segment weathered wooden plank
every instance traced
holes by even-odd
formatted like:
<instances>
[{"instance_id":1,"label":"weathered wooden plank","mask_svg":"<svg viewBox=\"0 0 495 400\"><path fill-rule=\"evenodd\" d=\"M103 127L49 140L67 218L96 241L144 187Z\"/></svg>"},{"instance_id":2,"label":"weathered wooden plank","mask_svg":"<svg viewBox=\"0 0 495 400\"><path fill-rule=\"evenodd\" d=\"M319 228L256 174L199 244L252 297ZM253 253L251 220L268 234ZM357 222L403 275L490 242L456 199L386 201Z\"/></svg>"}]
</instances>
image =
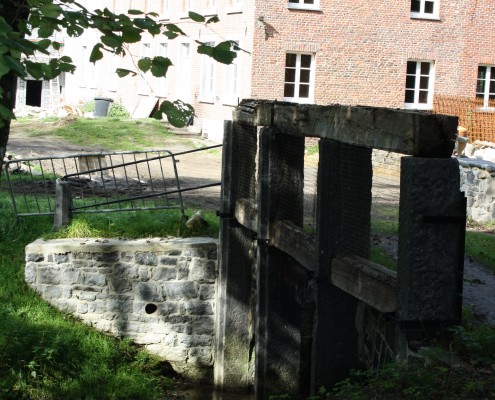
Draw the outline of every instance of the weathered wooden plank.
<instances>
[{"instance_id":1,"label":"weathered wooden plank","mask_svg":"<svg viewBox=\"0 0 495 400\"><path fill-rule=\"evenodd\" d=\"M270 244L289 255L305 267L308 271L314 271L317 258L315 240L315 238L308 234L298 227L287 221L276 221L271 225L270 234Z\"/></svg>"},{"instance_id":2,"label":"weathered wooden plank","mask_svg":"<svg viewBox=\"0 0 495 400\"><path fill-rule=\"evenodd\" d=\"M332 267L331 280L334 285L383 313L395 312L397 308L396 294L397 278L396 273L380 265L356 256L347 256L349 257L337 258L332 261Z\"/></svg>"},{"instance_id":3,"label":"weathered wooden plank","mask_svg":"<svg viewBox=\"0 0 495 400\"><path fill-rule=\"evenodd\" d=\"M256 232L257 230L258 218L257 213L257 209L256 205L251 202L250 199L240 199L236 202L235 209L235 216L238 222L246 228L252 230L250 231Z\"/></svg>"},{"instance_id":4,"label":"weathered wooden plank","mask_svg":"<svg viewBox=\"0 0 495 400\"><path fill-rule=\"evenodd\" d=\"M302 136L310 136L331 139L350 144L422 157L450 157L454 147L458 121L458 117L435 114L426 112L375 107L333 105L323 106L264 101L249 100L242 102L240 108L235 113L236 117L241 117L245 114L250 116L249 120L252 124L270 126L287 134Z\"/></svg>"}]
</instances>

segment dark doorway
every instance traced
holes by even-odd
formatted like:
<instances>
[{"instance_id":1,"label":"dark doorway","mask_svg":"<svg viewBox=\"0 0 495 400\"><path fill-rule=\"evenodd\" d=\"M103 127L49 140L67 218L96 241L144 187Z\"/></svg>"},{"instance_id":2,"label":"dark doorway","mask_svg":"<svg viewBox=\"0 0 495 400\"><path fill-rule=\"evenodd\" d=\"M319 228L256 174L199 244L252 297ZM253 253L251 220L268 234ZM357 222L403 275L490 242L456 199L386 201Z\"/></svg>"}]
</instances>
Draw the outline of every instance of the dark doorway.
<instances>
[{"instance_id":1,"label":"dark doorway","mask_svg":"<svg viewBox=\"0 0 495 400\"><path fill-rule=\"evenodd\" d=\"M26 105L30 106L41 107L42 89L43 81L39 80L27 80L26 85Z\"/></svg>"}]
</instances>

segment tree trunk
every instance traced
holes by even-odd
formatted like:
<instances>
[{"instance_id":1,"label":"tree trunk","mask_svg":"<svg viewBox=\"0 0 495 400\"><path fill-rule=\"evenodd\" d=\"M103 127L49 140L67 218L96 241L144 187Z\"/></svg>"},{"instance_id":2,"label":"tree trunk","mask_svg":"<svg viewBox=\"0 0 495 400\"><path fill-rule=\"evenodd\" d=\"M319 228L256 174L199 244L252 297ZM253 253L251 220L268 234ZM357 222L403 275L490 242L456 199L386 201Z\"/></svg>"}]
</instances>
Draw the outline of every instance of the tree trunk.
<instances>
[{"instance_id":1,"label":"tree trunk","mask_svg":"<svg viewBox=\"0 0 495 400\"><path fill-rule=\"evenodd\" d=\"M18 31L18 25L19 21L26 19L29 15L27 6L25 0L1 0L0 5L0 17L3 17L7 23L12 27L14 31ZM17 78L15 74L11 72L0 78L0 86L3 90L3 94L0 98L0 104L1 104L10 110L14 110L17 84ZM0 127L0 174L3 169L3 163L7 147L10 130L10 120L3 120L4 125Z\"/></svg>"}]
</instances>

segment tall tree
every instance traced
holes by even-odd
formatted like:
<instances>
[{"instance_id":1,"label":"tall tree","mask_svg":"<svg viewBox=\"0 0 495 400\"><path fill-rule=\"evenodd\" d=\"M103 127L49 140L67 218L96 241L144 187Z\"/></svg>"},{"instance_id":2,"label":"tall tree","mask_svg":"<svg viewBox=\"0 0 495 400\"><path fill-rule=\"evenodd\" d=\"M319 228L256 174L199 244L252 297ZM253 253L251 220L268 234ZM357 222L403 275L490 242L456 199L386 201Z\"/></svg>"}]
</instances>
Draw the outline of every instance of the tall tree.
<instances>
[{"instance_id":1,"label":"tall tree","mask_svg":"<svg viewBox=\"0 0 495 400\"><path fill-rule=\"evenodd\" d=\"M156 13L145 13L139 10L129 10L127 14L115 14L108 9L89 10L74 0L1 0L0 5L0 170L5 155L10 129L10 121L15 118L13 112L17 78L25 79L28 75L36 79L52 79L63 72L74 72L76 67L68 56L51 57L49 62L36 62L35 54L50 55L51 49L59 50L62 44L53 39L55 33L62 32L71 37L77 37L83 34L85 30L92 29L100 33L99 42L94 45L89 61L96 62L102 58L105 51L119 55L125 55L129 45L140 41L143 34L164 35L170 40L187 35L177 24L158 22ZM162 102L156 115L159 119L165 114L170 123L176 126L184 126L194 111L192 106L179 100ZM198 53L207 55L219 62L229 64L236 56L237 47L235 41L225 41L213 47L197 40ZM157 56L141 58L137 63L137 67L144 72L150 71L155 77L165 77L172 62L168 57ZM195 22L208 25L219 21L215 15L207 19L199 14L190 11L189 16ZM138 72L124 69L117 69L116 73L121 77ZM36 41L29 39L36 36Z\"/></svg>"}]
</instances>

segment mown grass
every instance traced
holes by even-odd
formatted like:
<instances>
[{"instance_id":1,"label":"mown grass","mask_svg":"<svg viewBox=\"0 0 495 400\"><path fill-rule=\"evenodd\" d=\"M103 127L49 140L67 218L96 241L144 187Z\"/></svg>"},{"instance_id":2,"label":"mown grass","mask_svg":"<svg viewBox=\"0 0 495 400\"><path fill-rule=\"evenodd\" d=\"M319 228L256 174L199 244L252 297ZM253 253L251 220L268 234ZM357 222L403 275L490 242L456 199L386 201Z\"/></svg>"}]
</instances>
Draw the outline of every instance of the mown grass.
<instances>
[{"instance_id":1,"label":"mown grass","mask_svg":"<svg viewBox=\"0 0 495 400\"><path fill-rule=\"evenodd\" d=\"M146 237L152 235L163 237L176 235L179 224L179 212L175 210L145 212L77 215L70 226L60 232L52 232L53 217L31 217L14 221L9 197L3 190L0 194L0 399L58 400L63 399L164 399L173 382L163 375L164 363L134 345L130 341L112 338L97 332L72 317L51 307L29 288L24 281L24 247L37 238L90 236L105 237ZM210 227L202 231L192 232L183 227L183 235L218 234L218 224L216 215L205 213L205 217L210 223Z\"/></svg>"},{"instance_id":2,"label":"mown grass","mask_svg":"<svg viewBox=\"0 0 495 400\"><path fill-rule=\"evenodd\" d=\"M36 137L49 135L59 137L73 144L103 148L109 150L141 150L153 148L163 148L160 144L171 138L172 134L168 131L160 121L153 119L133 119L105 118L91 119L70 117L50 124L41 124L37 121L30 119L23 119L15 121L12 125L13 133L17 130L24 131L29 127L29 135Z\"/></svg>"}]
</instances>

